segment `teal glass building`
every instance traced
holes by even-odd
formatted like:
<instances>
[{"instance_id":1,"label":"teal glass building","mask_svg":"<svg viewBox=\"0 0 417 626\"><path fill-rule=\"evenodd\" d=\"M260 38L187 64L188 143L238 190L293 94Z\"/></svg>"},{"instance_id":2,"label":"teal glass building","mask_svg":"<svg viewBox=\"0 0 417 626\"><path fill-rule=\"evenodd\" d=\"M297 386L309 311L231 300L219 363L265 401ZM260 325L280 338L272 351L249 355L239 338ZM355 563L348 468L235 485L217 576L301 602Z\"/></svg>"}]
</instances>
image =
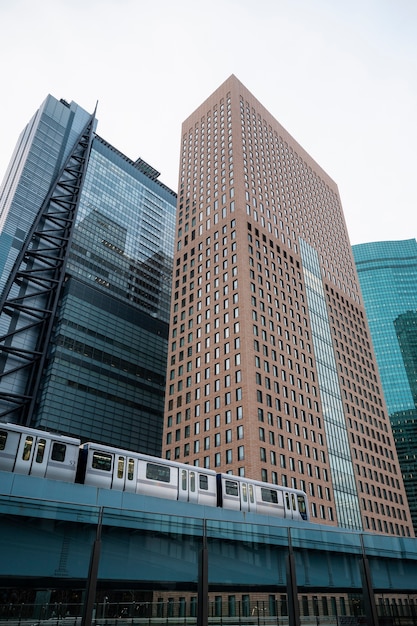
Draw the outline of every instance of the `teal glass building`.
<instances>
[{"instance_id":1,"label":"teal glass building","mask_svg":"<svg viewBox=\"0 0 417 626\"><path fill-rule=\"evenodd\" d=\"M352 247L382 383L412 516L414 529L417 530L417 490L415 484L415 477L417 469L417 457L415 447L417 439L417 249L417 243L414 239L399 241L387 241L356 245Z\"/></svg>"},{"instance_id":2,"label":"teal glass building","mask_svg":"<svg viewBox=\"0 0 417 626\"><path fill-rule=\"evenodd\" d=\"M79 436L83 440L92 440L159 456L161 447L175 215L176 194L158 180L159 173L142 159L131 160L94 133L72 234L69 254L50 341L45 347L46 360L35 409L30 418L30 426ZM10 204L1 238L11 241L10 250L19 249L15 236L16 224L20 220L20 241L24 241L28 229L60 166L58 156L65 152L65 140L71 150L78 133L70 133L74 116L69 115L61 135L46 136L38 118L26 161L40 179L41 162L51 162L50 175L44 186L38 185L31 190L31 208L25 222L16 217L16 202ZM79 107L49 97L47 101L52 104L55 117L60 120L71 107L79 112ZM24 176L16 175L14 196L25 194L28 184ZM8 254L3 263L3 285L11 269L13 254ZM38 133L44 138L38 148ZM88 120L86 111L80 116Z\"/></svg>"}]
</instances>

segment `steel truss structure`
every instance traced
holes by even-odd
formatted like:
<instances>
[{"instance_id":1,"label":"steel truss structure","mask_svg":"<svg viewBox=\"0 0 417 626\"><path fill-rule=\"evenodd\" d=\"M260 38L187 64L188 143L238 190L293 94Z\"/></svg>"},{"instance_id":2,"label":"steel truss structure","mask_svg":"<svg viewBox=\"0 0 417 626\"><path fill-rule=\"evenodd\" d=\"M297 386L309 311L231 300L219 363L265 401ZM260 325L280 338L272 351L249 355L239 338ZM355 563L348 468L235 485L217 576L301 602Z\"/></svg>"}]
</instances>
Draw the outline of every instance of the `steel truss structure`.
<instances>
[{"instance_id":1,"label":"steel truss structure","mask_svg":"<svg viewBox=\"0 0 417 626\"><path fill-rule=\"evenodd\" d=\"M37 399L62 286L65 279L65 270L70 249L77 211L88 162L93 137L95 117L93 113L61 170L54 181L34 220L13 267L0 299L0 329L8 329L0 338L0 420L29 425Z\"/></svg>"}]
</instances>

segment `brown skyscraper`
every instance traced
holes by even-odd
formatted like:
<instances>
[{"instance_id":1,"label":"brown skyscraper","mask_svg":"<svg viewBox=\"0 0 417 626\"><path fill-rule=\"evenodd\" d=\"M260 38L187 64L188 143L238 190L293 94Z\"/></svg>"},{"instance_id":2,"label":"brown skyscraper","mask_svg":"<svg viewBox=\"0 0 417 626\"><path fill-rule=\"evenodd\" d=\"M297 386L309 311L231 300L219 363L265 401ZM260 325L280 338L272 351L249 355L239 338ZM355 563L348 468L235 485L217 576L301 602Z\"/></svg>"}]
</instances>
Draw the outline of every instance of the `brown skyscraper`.
<instances>
[{"instance_id":1,"label":"brown skyscraper","mask_svg":"<svg viewBox=\"0 0 417 626\"><path fill-rule=\"evenodd\" d=\"M347 231L336 184L233 75L184 122L182 130L177 221L177 242L174 267L163 455L189 463L305 490L309 497L312 521L399 535L413 534L409 511L361 299Z\"/></svg>"}]
</instances>

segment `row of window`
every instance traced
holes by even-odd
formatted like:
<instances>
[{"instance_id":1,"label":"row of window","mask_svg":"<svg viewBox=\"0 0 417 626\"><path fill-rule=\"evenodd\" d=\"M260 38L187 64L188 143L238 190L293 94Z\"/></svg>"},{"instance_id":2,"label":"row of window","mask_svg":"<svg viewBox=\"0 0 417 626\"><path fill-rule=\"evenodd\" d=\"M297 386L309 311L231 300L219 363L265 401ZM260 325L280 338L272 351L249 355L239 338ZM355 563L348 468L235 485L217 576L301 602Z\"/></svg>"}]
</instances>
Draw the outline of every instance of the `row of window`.
<instances>
[{"instance_id":1,"label":"row of window","mask_svg":"<svg viewBox=\"0 0 417 626\"><path fill-rule=\"evenodd\" d=\"M236 428L236 439L241 441L244 437L244 429L243 425L238 425ZM232 429L226 429L224 432L224 436L226 443L231 443L233 439L233 433ZM219 432L213 434L214 442L214 446L217 447L221 445L221 433ZM191 435L191 425L184 426L183 438L188 439ZM200 435L200 422L196 421L193 425L194 435ZM175 429L175 441L181 441L182 437L181 429ZM204 429L206 432L210 431L210 418L206 418L204 422ZM210 436L204 437L204 449L210 449ZM172 443L172 430L166 433L166 442L168 445ZM215 419L216 427L220 426L220 415L216 415Z\"/></svg>"},{"instance_id":2,"label":"row of window","mask_svg":"<svg viewBox=\"0 0 417 626\"><path fill-rule=\"evenodd\" d=\"M406 519L405 511L401 509L389 506L388 504L380 503L373 501L369 499L361 498L361 506L363 510L367 510L374 513L389 517L407 520Z\"/></svg>"},{"instance_id":3,"label":"row of window","mask_svg":"<svg viewBox=\"0 0 417 626\"><path fill-rule=\"evenodd\" d=\"M51 449L50 460L63 463L65 459L67 445L61 443L53 442ZM25 461L29 461L32 453L33 446L35 442L35 437L27 435L22 450L21 460ZM34 459L34 463L41 464L45 460L46 440L40 437L37 441L36 455ZM9 433L6 431L0 430L0 451L5 450Z\"/></svg>"},{"instance_id":4,"label":"row of window","mask_svg":"<svg viewBox=\"0 0 417 626\"><path fill-rule=\"evenodd\" d=\"M382 520L379 518L370 517L366 515L364 515L365 528L374 531L384 532L386 534L394 534L398 536L405 536L410 537L410 531L409 527L402 524L395 523L391 521L386 520Z\"/></svg>"},{"instance_id":5,"label":"row of window","mask_svg":"<svg viewBox=\"0 0 417 626\"><path fill-rule=\"evenodd\" d=\"M128 481L134 480L135 459L123 456L120 456L99 451L94 451L91 463L93 469L109 473L113 471L113 460L115 465L114 471L117 478L123 479L126 470L126 477ZM190 489L193 493L198 488L202 490L208 490L208 477L203 474L198 474L190 468L189 470L180 470L180 485L183 490ZM174 470L166 465L144 461L146 468L145 473L146 479L158 482L171 483L171 470ZM198 485L195 479L198 478Z\"/></svg>"},{"instance_id":6,"label":"row of window","mask_svg":"<svg viewBox=\"0 0 417 626\"><path fill-rule=\"evenodd\" d=\"M233 454L233 449L226 449L223 454L220 452L216 452L213 457L213 467L218 468L222 467L224 465L230 465L234 463ZM185 458L191 455L191 444L186 442L183 446L182 451L180 446L176 446L173 451L174 455L173 458L171 448L165 451L165 458L169 460L173 459L177 460ZM245 449L243 445L237 447L235 451L236 459L239 462L244 461L245 457ZM200 440L193 441L193 454L200 454ZM203 467L209 470L211 466L210 457L206 455L203 459ZM245 475L244 468L238 468L238 475L243 476ZM200 465L200 461L198 459L194 461L194 465L198 467Z\"/></svg>"},{"instance_id":7,"label":"row of window","mask_svg":"<svg viewBox=\"0 0 417 626\"><path fill-rule=\"evenodd\" d=\"M367 440L358 436L356 436L352 431L350 434L351 440L354 445L354 449L358 449L358 453L354 456L360 460L377 467L386 470L391 473L396 474L397 470L396 466L383 458L384 457L394 460L393 450L379 445L371 440ZM372 453L370 454L366 451L368 448L371 452L373 449L377 455L379 453L380 456L376 456Z\"/></svg>"}]
</instances>

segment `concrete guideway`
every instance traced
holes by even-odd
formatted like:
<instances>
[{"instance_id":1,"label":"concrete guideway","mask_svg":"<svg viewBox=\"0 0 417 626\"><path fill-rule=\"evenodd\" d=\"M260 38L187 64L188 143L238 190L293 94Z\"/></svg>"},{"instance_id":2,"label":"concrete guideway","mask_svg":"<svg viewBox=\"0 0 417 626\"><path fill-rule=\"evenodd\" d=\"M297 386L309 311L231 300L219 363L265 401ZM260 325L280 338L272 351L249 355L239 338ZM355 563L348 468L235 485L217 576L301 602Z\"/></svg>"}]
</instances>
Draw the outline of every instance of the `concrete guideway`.
<instances>
[{"instance_id":1,"label":"concrete guideway","mask_svg":"<svg viewBox=\"0 0 417 626\"><path fill-rule=\"evenodd\" d=\"M240 625L244 623L269 626L269 621L276 623L272 608L252 615L253 597L286 596L287 615L279 614L279 626L311 623L304 619L302 601L309 603L315 616L314 602L318 595L360 597L369 624L377 624L376 598L383 596L417 598L417 539L361 533L309 523L295 522L178 502L32 477L0 472L0 583L1 587L23 585L39 588L53 587L87 589L83 597L91 600L90 619L85 624L93 623L97 587L143 589L167 602L182 594L189 602L192 594L198 597L201 615L179 615L182 626L190 619L200 626L211 623ZM236 607L231 611L230 598L234 589L252 602L238 615ZM211 597L221 598L221 594L228 594L228 606L211 607ZM162 619L156 614L146 615L147 623L167 623L169 608ZM99 546L96 556L96 574L92 576L91 563L94 559L94 546ZM329 620L324 615L320 615L321 626ZM112 623L119 624L119 616L114 615ZM98 626L107 626L98 619L94 623ZM131 615L130 626L138 621ZM60 626L66 626L66 618L60 621Z\"/></svg>"}]
</instances>

